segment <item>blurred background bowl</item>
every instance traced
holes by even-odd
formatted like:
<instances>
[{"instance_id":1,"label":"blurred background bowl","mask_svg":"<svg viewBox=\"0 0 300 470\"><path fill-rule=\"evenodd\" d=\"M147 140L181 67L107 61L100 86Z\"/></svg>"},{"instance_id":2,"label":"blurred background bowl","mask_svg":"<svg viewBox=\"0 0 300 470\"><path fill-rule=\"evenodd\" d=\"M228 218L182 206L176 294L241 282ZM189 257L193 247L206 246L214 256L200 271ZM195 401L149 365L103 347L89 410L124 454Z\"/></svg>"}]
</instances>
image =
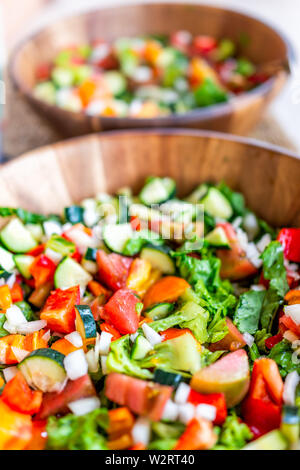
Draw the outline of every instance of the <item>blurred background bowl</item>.
<instances>
[{"instance_id":1,"label":"blurred background bowl","mask_svg":"<svg viewBox=\"0 0 300 470\"><path fill-rule=\"evenodd\" d=\"M221 8L197 4L169 4L157 3L155 4L141 4L100 9L64 19L52 24L25 40L15 49L10 64L10 71L14 84L39 113L45 116L67 136L74 136L102 130L153 127L180 127L201 128L243 134L249 132L261 117L264 110L281 89L289 73L289 60L292 54L290 46L285 38L272 27L250 16ZM91 117L81 113L73 113L37 100L32 93L35 82L35 72L38 64L52 60L60 49L71 44L85 43L100 38L110 41L122 37L146 34L168 34L180 29L186 29L194 35L205 34L221 38L225 36L237 42L242 34L251 38L242 51L252 61L262 67L271 63L279 64L279 68L269 80L253 90L231 99L228 103L215 105L205 108L195 110L179 115L173 115L151 119L103 117Z\"/></svg>"},{"instance_id":2,"label":"blurred background bowl","mask_svg":"<svg viewBox=\"0 0 300 470\"><path fill-rule=\"evenodd\" d=\"M102 192L114 192L123 186L130 186L135 192L139 191L148 175L169 176L176 179L179 197L186 195L198 184L207 181L217 182L223 180L232 188L244 194L248 206L268 222L275 226L300 226L300 160L292 153L268 144L261 144L250 139L205 131L175 129L160 129L155 130L141 130L100 133L72 139L37 149L0 167L0 206L22 207L35 212L50 213L61 212L64 207Z\"/></svg>"}]
</instances>

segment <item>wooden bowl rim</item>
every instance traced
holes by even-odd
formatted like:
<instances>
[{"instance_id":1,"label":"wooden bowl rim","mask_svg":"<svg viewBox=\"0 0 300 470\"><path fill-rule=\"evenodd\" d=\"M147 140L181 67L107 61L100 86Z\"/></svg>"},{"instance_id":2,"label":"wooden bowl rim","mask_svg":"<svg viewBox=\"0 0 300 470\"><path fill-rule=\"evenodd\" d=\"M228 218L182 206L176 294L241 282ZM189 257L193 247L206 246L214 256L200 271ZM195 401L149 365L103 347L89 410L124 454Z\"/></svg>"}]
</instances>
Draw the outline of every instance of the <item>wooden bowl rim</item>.
<instances>
[{"instance_id":1,"label":"wooden bowl rim","mask_svg":"<svg viewBox=\"0 0 300 470\"><path fill-rule=\"evenodd\" d=\"M107 137L121 137L132 136L132 137L144 135L167 137L173 136L196 137L203 139L215 138L221 141L228 141L241 144L247 147L255 148L261 150L266 150L283 156L284 157L298 160L300 166L300 154L297 153L280 146L266 142L253 138L246 137L214 131L193 129L173 128L169 128L144 129L135 129L113 130L88 134L81 136L77 136L59 141L52 144L45 145L29 151L1 165L0 172L7 167L15 165L21 160L33 157L36 154L40 154L40 158L46 155L48 150L54 147L66 147L71 144L95 139L96 137L104 140Z\"/></svg>"},{"instance_id":2,"label":"wooden bowl rim","mask_svg":"<svg viewBox=\"0 0 300 470\"><path fill-rule=\"evenodd\" d=\"M142 4L133 1L121 7L152 6L156 6L160 5L172 7L180 5L197 7L198 8L204 7L213 10L221 10L231 14L236 14L248 19L256 21L262 24L274 32L284 43L286 47L286 56L283 69L272 76L265 82L251 90L231 98L228 102L211 105L207 107L199 108L180 114L173 113L167 116L163 116L151 118L117 117L95 116L89 116L82 111L78 112L69 111L47 103L35 97L32 92L25 87L15 69L15 63L24 46L30 41L35 39L53 25L84 16L88 16L103 10L117 10L121 5L105 7L98 7L72 15L64 15L58 20L50 22L28 35L18 42L11 53L8 64L8 73L12 81L14 87L30 100L37 105L53 111L58 110L62 111L71 117L83 118L89 121L96 119L102 120L104 124L111 125L117 121L120 125L127 123L134 127L136 124L138 127L150 125L155 120L158 126L163 126L170 122L179 125L182 121L187 122L200 121L209 118L216 118L231 112L233 104L241 105L246 103L256 96L263 96L272 90L280 74L290 75L291 64L296 61L296 55L294 47L288 37L275 25L257 15L249 14L243 11L238 8L232 9L214 5L189 3L183 2L174 3L156 2L147 1Z\"/></svg>"}]
</instances>

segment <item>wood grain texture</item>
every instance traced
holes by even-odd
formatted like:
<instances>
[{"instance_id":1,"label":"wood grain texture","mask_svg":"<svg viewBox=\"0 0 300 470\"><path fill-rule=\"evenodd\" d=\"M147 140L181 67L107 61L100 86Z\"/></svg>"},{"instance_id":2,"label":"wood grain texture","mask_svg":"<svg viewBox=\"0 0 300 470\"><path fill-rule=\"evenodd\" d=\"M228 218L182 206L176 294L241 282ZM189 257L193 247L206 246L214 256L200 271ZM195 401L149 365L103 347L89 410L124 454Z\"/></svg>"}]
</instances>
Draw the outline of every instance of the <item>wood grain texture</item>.
<instances>
[{"instance_id":1,"label":"wood grain texture","mask_svg":"<svg viewBox=\"0 0 300 470\"><path fill-rule=\"evenodd\" d=\"M290 48L286 41L272 28L253 18L236 12L208 6L184 3L180 4L162 4L143 4L101 9L57 22L36 35L26 40L18 47L11 60L10 69L14 82L21 92L41 115L45 116L61 130L65 135L72 136L112 129L159 127L178 127L201 128L243 134L249 132L261 117L266 107L283 86L288 74ZM72 113L44 103L34 98L31 93L35 80L35 71L38 64L52 59L61 48L70 44L78 44L101 38L111 41L123 36L131 36L149 33L171 33L179 29L187 29L193 34L210 34L217 37L228 37L236 41L240 40L241 34L249 36L250 41L241 48L240 52L262 66L274 61L282 65L283 69L275 74L269 81L248 93L233 99L228 103L189 112L182 115L175 115L152 119L89 117L81 113Z\"/></svg>"},{"instance_id":2,"label":"wood grain texture","mask_svg":"<svg viewBox=\"0 0 300 470\"><path fill-rule=\"evenodd\" d=\"M123 186L131 186L136 192L140 189L146 177L150 175L169 176L177 180L179 196L188 194L197 184L206 181L217 182L223 180L234 189L243 192L250 207L259 215L275 226L289 225L300 226L300 160L294 155L279 148L247 139L202 131L165 129L167 130L109 132L80 137L32 151L0 168L0 206L20 206L30 210L44 213L61 212L63 207L73 202L79 202L84 198L93 196L99 192L113 192Z\"/></svg>"}]
</instances>

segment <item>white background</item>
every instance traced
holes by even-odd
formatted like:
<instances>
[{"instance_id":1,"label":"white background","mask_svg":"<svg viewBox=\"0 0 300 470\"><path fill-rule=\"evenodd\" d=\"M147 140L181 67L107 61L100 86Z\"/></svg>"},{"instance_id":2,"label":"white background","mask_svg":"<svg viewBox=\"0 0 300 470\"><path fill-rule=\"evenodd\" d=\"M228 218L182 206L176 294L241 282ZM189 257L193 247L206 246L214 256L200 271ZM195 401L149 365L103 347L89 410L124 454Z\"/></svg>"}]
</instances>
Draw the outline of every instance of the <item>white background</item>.
<instances>
[{"instance_id":1,"label":"white background","mask_svg":"<svg viewBox=\"0 0 300 470\"><path fill-rule=\"evenodd\" d=\"M204 1L198 0L188 0L189 3L203 3L222 6L230 8L235 8L258 16L272 23L282 30L291 41L295 49L296 55L298 60L292 67L292 78L287 86L271 107L271 112L276 118L285 132L290 138L296 146L300 153L300 0L208 0ZM48 22L53 20L62 15L71 14L88 9L92 7L101 7L132 3L141 3L146 0L137 0L133 1L123 0L54 0L38 19L31 27L39 27Z\"/></svg>"}]
</instances>

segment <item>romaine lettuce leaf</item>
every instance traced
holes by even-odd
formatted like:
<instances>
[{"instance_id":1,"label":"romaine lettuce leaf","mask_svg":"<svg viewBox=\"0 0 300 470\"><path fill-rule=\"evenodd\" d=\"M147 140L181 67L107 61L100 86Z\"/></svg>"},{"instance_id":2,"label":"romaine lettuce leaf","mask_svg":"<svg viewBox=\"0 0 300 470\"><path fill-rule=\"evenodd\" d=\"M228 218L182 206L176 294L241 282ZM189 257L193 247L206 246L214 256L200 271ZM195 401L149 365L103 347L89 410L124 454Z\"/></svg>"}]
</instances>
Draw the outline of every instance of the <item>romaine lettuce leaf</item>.
<instances>
[{"instance_id":1,"label":"romaine lettuce leaf","mask_svg":"<svg viewBox=\"0 0 300 470\"><path fill-rule=\"evenodd\" d=\"M241 295L234 316L234 322L237 327L241 333L247 332L254 335L258 328L263 303L266 293L265 291L255 291L251 290Z\"/></svg>"}]
</instances>

